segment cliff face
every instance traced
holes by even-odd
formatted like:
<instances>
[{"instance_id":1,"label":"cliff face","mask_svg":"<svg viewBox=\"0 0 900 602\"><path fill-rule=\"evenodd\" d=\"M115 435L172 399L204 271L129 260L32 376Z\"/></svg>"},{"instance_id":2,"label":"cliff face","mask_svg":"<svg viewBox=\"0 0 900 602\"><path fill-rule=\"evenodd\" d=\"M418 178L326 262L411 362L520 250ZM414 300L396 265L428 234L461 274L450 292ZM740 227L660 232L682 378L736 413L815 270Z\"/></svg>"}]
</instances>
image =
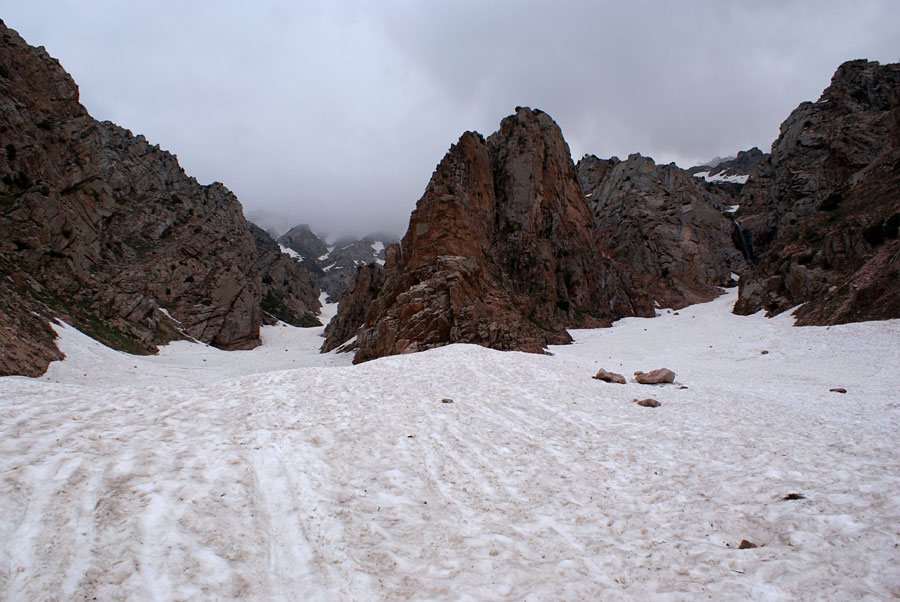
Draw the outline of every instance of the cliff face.
<instances>
[{"instance_id":1,"label":"cliff face","mask_svg":"<svg viewBox=\"0 0 900 602\"><path fill-rule=\"evenodd\" d=\"M113 124L92 119L78 101L78 88L62 67L41 48L30 47L15 32L0 24L0 251L0 312L0 374L41 374L49 361L58 357L47 322L51 316L59 316L104 343L134 353L151 353L159 343L186 336L226 349L243 349L258 345L262 291L256 266L257 250L237 199L221 183L203 187L183 172L174 156ZM32 354L16 352L24 343L36 346Z\"/></svg>"},{"instance_id":2,"label":"cliff face","mask_svg":"<svg viewBox=\"0 0 900 602\"><path fill-rule=\"evenodd\" d=\"M594 217L596 245L602 257L616 266L621 273L627 274L629 299L637 307L659 306L677 308L694 303L708 301L720 294L720 287L734 285L730 274L743 272L748 264L735 242L735 225L728 212L738 201L727 189L709 183L674 165L656 165L652 159L634 153L625 162L617 159L601 160L592 155L585 156L578 164L578 175Z\"/></svg>"},{"instance_id":3,"label":"cliff face","mask_svg":"<svg viewBox=\"0 0 900 602\"><path fill-rule=\"evenodd\" d=\"M742 278L736 312L746 314L765 309L770 316L805 302L798 314L799 324L827 324L870 319L900 317L900 258L897 231L900 207L900 64L884 65L866 61L851 61L840 66L830 84L816 103L804 102L785 120L768 161L760 166L758 176L748 181L737 216L762 262Z\"/></svg>"},{"instance_id":4,"label":"cliff face","mask_svg":"<svg viewBox=\"0 0 900 602\"><path fill-rule=\"evenodd\" d=\"M540 352L546 345L570 342L566 327L603 325L614 314L616 278L606 278L597 268L592 232L592 217L584 199L567 146L557 125L545 113L520 107L488 140L467 131L441 161L410 219L410 226L399 247L388 249L382 286L372 293L371 304L357 330L355 362L457 342L475 343L494 348ZM325 349L344 344L353 329L345 326L326 340ZM344 320L343 298L337 320Z\"/></svg>"},{"instance_id":5,"label":"cliff face","mask_svg":"<svg viewBox=\"0 0 900 602\"><path fill-rule=\"evenodd\" d=\"M320 310L319 291L310 274L297 260L281 252L279 244L265 231L254 224L248 223L256 247L257 257L255 267L261 278L262 294L263 323L270 325L281 321L294 326L310 327L322 325L316 316Z\"/></svg>"}]
</instances>

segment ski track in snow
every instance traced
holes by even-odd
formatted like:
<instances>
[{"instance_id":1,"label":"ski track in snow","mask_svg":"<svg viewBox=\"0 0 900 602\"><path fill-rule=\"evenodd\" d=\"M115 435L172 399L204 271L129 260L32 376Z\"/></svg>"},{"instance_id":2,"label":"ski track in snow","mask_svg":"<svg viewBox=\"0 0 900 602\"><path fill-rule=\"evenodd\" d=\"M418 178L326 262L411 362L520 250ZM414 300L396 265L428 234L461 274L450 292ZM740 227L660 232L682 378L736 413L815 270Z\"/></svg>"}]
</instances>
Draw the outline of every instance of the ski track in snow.
<instances>
[{"instance_id":1,"label":"ski track in snow","mask_svg":"<svg viewBox=\"0 0 900 602\"><path fill-rule=\"evenodd\" d=\"M152 357L135 357L108 350L68 327L60 328L65 361L54 363L42 379L0 378L0 600L619 600L754 600L887 599L900 596L900 399L895 382L900 370L900 321L792 329L790 317L733 316L734 291L716 301L647 319L622 319L610 329L573 331L575 343L542 356L459 345L352 366L347 354L317 354L322 329L264 328L262 348L228 353L194 343L176 342ZM643 386L631 382L631 372L666 366L677 372L675 385ZM590 377L601 367L626 374L628 385L605 384ZM654 410L630 402L650 395L663 404ZM761 546L736 550L743 538ZM790 493L802 493L806 499L783 500Z\"/></svg>"}]
</instances>

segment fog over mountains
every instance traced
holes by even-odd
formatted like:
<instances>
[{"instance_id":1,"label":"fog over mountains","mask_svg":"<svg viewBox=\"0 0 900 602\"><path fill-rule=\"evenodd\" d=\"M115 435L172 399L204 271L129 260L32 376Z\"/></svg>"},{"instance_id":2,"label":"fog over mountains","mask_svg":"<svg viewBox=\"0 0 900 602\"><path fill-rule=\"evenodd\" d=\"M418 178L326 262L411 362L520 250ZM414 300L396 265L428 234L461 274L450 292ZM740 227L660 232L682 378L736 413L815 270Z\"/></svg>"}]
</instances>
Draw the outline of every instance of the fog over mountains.
<instances>
[{"instance_id":1,"label":"fog over mountains","mask_svg":"<svg viewBox=\"0 0 900 602\"><path fill-rule=\"evenodd\" d=\"M359 238L373 231L405 232L408 216L449 144L467 129L489 135L517 105L542 108L561 126L576 162L585 154L624 158L635 152L684 168L755 146L767 153L782 119L802 101L817 97L839 63L864 57L884 63L900 61L895 24L900 21L900 5L890 0L761 2L595 2L565 1L552 6L534 0L488 2L345 2L268 0L253 5L227 0L212 5L164 0L147 5L106 0L79 3L2 1L2 17L32 44L43 45L62 62L82 88L82 102L96 119L112 121L177 154L181 165L202 183L225 182L254 221L264 209L287 227L306 222L323 231Z\"/></svg>"}]
</instances>

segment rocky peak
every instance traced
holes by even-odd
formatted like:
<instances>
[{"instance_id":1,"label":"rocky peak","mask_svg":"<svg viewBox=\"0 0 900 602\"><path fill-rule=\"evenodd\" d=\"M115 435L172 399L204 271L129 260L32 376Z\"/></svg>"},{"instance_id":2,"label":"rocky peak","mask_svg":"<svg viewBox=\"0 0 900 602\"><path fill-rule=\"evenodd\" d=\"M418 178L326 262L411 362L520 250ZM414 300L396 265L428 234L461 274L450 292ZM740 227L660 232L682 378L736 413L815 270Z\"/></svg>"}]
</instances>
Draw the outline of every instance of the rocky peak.
<instances>
[{"instance_id":1,"label":"rocky peak","mask_svg":"<svg viewBox=\"0 0 900 602\"><path fill-rule=\"evenodd\" d=\"M375 292L358 332L356 362L387 355L425 349L453 342L471 342L494 348L540 352L547 344L570 342L565 326L600 324L610 316L608 286L601 282L596 268L591 214L585 202L568 149L557 124L542 111L521 108L501 122L500 129L486 140L476 132L465 132L440 162L413 213L401 246L390 249L383 285ZM340 337L325 342L332 348L344 342Z\"/></svg>"},{"instance_id":2,"label":"rocky peak","mask_svg":"<svg viewBox=\"0 0 900 602\"><path fill-rule=\"evenodd\" d=\"M324 240L314 233L307 224L301 224L292 228L276 239L278 243L296 252L306 261L315 260L328 253L328 248Z\"/></svg>"}]
</instances>

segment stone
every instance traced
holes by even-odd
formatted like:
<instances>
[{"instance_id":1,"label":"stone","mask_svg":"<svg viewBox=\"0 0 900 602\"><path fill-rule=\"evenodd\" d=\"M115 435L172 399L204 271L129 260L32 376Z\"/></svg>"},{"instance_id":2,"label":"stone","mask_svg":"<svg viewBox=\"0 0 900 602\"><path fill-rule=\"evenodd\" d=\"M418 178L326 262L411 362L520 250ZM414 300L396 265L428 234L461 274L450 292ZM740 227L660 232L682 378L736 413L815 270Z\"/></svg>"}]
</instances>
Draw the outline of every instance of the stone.
<instances>
[{"instance_id":1,"label":"stone","mask_svg":"<svg viewBox=\"0 0 900 602\"><path fill-rule=\"evenodd\" d=\"M739 550L744 549L751 549L759 547L758 545L745 539L740 542L740 543L738 547Z\"/></svg>"},{"instance_id":2,"label":"stone","mask_svg":"<svg viewBox=\"0 0 900 602\"><path fill-rule=\"evenodd\" d=\"M248 223L257 251L256 268L260 276L263 314L262 318L264 323L273 324L279 321L295 326L305 327L322 326L316 315L320 312L319 290L310 274L301 263L281 251L279 245L266 231L252 223Z\"/></svg>"},{"instance_id":3,"label":"stone","mask_svg":"<svg viewBox=\"0 0 900 602\"><path fill-rule=\"evenodd\" d=\"M841 387L838 387L834 388L830 388L829 391L844 394L848 393L846 389Z\"/></svg>"},{"instance_id":4,"label":"stone","mask_svg":"<svg viewBox=\"0 0 900 602\"><path fill-rule=\"evenodd\" d=\"M654 399L650 398L646 398L638 400L637 399L633 400L637 405L644 407L653 407L653 408L662 406L660 402Z\"/></svg>"},{"instance_id":5,"label":"stone","mask_svg":"<svg viewBox=\"0 0 900 602\"><path fill-rule=\"evenodd\" d=\"M665 368L661 368L645 373L637 370L634 374L636 382L643 384L661 384L674 382L675 373L670 370Z\"/></svg>"},{"instance_id":6,"label":"stone","mask_svg":"<svg viewBox=\"0 0 900 602\"><path fill-rule=\"evenodd\" d=\"M607 371L601 368L593 378L609 383L624 384L626 383L626 379L623 375L616 373Z\"/></svg>"}]
</instances>

